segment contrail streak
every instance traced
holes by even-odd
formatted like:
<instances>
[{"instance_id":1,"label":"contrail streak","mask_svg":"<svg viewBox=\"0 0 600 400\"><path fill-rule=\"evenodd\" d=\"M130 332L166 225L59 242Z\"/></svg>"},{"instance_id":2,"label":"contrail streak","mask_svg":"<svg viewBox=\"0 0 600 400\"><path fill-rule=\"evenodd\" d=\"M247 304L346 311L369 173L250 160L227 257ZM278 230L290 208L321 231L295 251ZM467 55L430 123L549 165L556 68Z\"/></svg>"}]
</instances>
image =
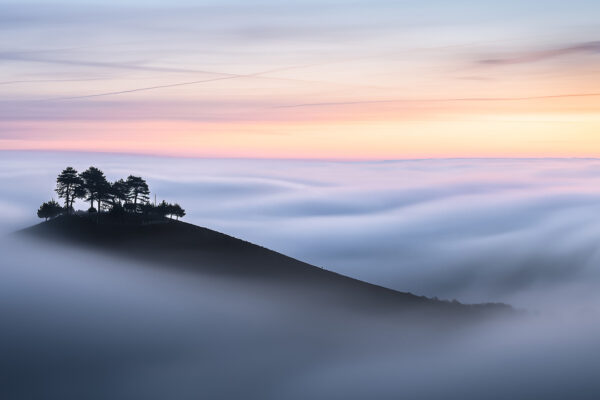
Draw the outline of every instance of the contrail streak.
<instances>
[{"instance_id":1,"label":"contrail streak","mask_svg":"<svg viewBox=\"0 0 600 400\"><path fill-rule=\"evenodd\" d=\"M80 79L44 79L22 80L4 81L0 81L0 85L22 84L23 83L48 83L71 82L80 82L87 81L106 80L107 78L84 78Z\"/></svg>"},{"instance_id":2,"label":"contrail streak","mask_svg":"<svg viewBox=\"0 0 600 400\"><path fill-rule=\"evenodd\" d=\"M285 67L259 72L252 74L238 74L216 73L215 74L227 75L224 76L213 78L176 83L138 88L86 95L66 97L53 98L38 100L39 101L54 101L69 100L91 98L117 95L131 93L160 89L184 86L217 81L233 79L261 77L264 75L271 73L308 67L315 64L311 64L307 65Z\"/></svg>"}]
</instances>

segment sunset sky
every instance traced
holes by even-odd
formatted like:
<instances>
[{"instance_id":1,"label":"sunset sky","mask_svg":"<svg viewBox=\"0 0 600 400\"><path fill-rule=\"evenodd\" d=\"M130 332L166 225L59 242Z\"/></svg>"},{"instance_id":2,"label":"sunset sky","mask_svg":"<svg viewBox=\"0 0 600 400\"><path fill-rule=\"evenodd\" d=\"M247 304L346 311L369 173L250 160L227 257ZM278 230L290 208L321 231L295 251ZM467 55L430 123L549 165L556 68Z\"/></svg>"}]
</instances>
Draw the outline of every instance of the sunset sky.
<instances>
[{"instance_id":1,"label":"sunset sky","mask_svg":"<svg viewBox=\"0 0 600 400\"><path fill-rule=\"evenodd\" d=\"M192 1L135 1L9 2L0 0L0 149L76 150L212 157L362 159L388 159L445 157L600 157L600 3L596 0L495 1L439 0L417 1Z\"/></svg>"}]
</instances>

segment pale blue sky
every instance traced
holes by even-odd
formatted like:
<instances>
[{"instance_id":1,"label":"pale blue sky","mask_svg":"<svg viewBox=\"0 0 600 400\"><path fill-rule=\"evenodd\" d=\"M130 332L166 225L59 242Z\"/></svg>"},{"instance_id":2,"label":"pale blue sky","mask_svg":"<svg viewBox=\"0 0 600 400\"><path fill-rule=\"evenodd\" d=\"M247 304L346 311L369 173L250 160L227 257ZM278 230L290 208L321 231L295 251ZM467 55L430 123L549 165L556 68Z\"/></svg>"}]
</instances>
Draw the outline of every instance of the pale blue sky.
<instances>
[{"instance_id":1,"label":"pale blue sky","mask_svg":"<svg viewBox=\"0 0 600 400\"><path fill-rule=\"evenodd\" d=\"M540 149L512 140L502 145L506 153L497 154L487 138L471 152L449 146L429 150L425 143L442 143L435 135L403 152L402 142L414 140L398 133L422 137L441 130L436 121L460 118L461 124L448 128L455 136L469 129L463 123L482 118L471 113L473 109L493 120L554 120L556 110L595 111L593 98L586 104L515 104L509 109L487 103L434 107L411 103L413 99L519 98L600 92L597 66L600 59L600 2L591 0L559 1L217 1L61 1L0 2L0 148L66 149L64 132L115 131L127 142L116 141L99 133L90 141L69 147L87 150L98 148L98 142L109 143L101 150L154 151L160 147L155 142L151 150L134 148L131 143L146 126L72 126L78 121L135 121L141 123L160 120L164 130L179 135L176 141L187 145L168 149L170 154L180 154L189 148L192 155L336 157L402 157L448 155L558 155L558 149ZM340 142L339 135L357 120L368 125L360 132L353 133L359 142L357 149L371 148L364 154L350 147L339 154L316 143ZM226 141L211 142L207 153L198 148L200 131L232 134L232 142L264 143L230 152ZM558 140L545 128L526 124L514 128L522 130L530 142ZM595 145L584 141L592 127L588 117L577 117L580 125L573 129L580 135L577 156ZM289 141L275 141L256 136L257 131L290 137ZM405 126L408 120L433 121L430 127ZM241 139L249 128L240 122L263 124L253 127L254 137ZM316 121L322 124L298 133L294 127ZM308 136L315 132L335 132L318 141ZM386 132L372 139L365 134L383 126ZM497 137L515 129L493 126ZM458 141L470 143L479 126ZM373 103L404 101L386 108ZM63 121L66 125L41 124L46 121ZM354 104L372 104L359 109ZM382 148L394 149L383 154Z\"/></svg>"}]
</instances>

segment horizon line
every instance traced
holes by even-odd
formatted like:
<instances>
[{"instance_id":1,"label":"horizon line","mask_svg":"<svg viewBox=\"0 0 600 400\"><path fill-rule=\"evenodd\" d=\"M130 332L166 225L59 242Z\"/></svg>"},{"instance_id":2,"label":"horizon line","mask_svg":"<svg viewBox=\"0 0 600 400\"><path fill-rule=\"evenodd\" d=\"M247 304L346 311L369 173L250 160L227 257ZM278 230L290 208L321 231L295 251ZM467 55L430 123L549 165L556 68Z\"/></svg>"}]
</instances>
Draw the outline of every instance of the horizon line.
<instances>
[{"instance_id":1,"label":"horizon line","mask_svg":"<svg viewBox=\"0 0 600 400\"><path fill-rule=\"evenodd\" d=\"M424 157L388 158L357 158L349 157L337 158L333 157L329 158L305 157L277 157L245 156L207 156L179 155L144 152L112 151L78 150L64 149L0 149L0 152L11 152L15 153L19 152L36 153L67 153L94 154L111 156L125 156L159 158L191 159L204 160L236 160L259 161L294 161L317 162L358 163L375 163L417 161L454 160L519 160L523 161L550 160L596 160L600 161L600 155L596 157L590 156L554 156L550 157L538 156L522 157L500 156L487 157L483 156L468 156Z\"/></svg>"}]
</instances>

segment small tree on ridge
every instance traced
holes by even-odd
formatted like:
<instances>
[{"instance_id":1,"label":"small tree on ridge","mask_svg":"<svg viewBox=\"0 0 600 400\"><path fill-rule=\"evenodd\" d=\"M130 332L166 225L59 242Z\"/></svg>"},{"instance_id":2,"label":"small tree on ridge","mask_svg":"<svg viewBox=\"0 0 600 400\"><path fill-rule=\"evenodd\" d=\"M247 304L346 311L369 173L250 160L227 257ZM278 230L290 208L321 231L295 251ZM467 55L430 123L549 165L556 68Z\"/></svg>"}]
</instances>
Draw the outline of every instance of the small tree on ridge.
<instances>
[{"instance_id":1,"label":"small tree on ridge","mask_svg":"<svg viewBox=\"0 0 600 400\"><path fill-rule=\"evenodd\" d=\"M57 201L51 200L51 201L43 203L37 211L37 215L39 218L43 218L47 221L49 218L53 218L59 215L63 212L63 209Z\"/></svg>"},{"instance_id":2,"label":"small tree on ridge","mask_svg":"<svg viewBox=\"0 0 600 400\"><path fill-rule=\"evenodd\" d=\"M146 204L149 200L149 195L150 193L149 188L146 182L143 178L130 175L127 179L126 183L129 190L129 201L133 203L133 209L137 212L139 211L138 206L140 204Z\"/></svg>"},{"instance_id":3,"label":"small tree on ridge","mask_svg":"<svg viewBox=\"0 0 600 400\"><path fill-rule=\"evenodd\" d=\"M73 209L73 205L74 201L81 193L83 182L82 178L80 177L75 169L71 167L67 167L57 176L57 185L55 190L59 197L65 199L65 204L64 208L69 212Z\"/></svg>"},{"instance_id":4,"label":"small tree on ridge","mask_svg":"<svg viewBox=\"0 0 600 400\"><path fill-rule=\"evenodd\" d=\"M102 171L95 167L91 166L85 171L79 174L83 181L83 187L85 194L85 200L90 202L90 208L94 207L94 201L96 201L98 205L97 210L101 211L101 203L108 200L108 196L110 189L110 185Z\"/></svg>"}]
</instances>

